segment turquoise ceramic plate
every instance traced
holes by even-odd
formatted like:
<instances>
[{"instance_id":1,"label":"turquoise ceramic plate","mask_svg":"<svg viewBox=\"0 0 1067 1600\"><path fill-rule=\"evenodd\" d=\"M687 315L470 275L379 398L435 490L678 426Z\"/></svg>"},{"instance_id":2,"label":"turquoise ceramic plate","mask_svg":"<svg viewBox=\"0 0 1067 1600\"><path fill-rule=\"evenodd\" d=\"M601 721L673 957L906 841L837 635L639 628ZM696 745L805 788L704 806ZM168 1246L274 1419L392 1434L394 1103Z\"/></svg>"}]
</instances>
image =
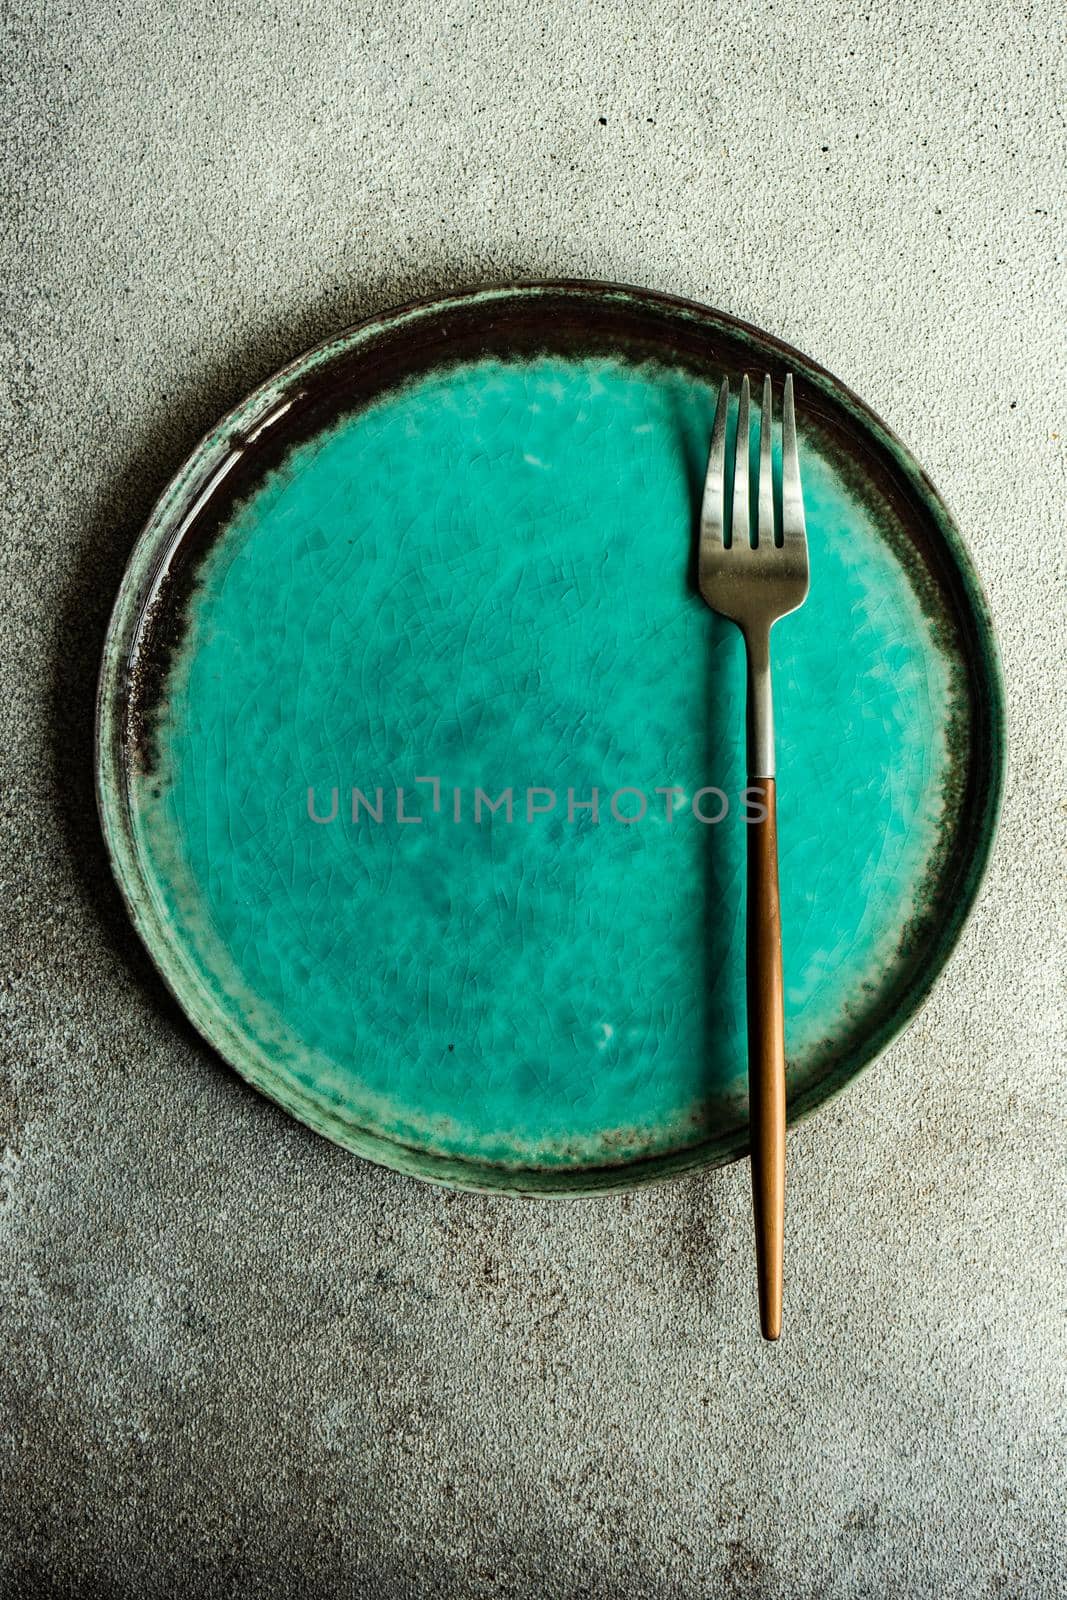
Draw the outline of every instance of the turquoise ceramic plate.
<instances>
[{"instance_id":1,"label":"turquoise ceramic plate","mask_svg":"<svg viewBox=\"0 0 1067 1600\"><path fill-rule=\"evenodd\" d=\"M306 355L255 393L208 436L165 493L132 557L107 638L99 706L99 795L113 867L144 942L194 1024L246 1078L321 1133L399 1170L466 1187L573 1193L623 1187L735 1157L746 1149L743 899L743 685L740 637L708 612L693 590L693 533L716 392L723 375L796 372L812 570L810 601L775 630L780 827L790 1114L807 1113L876 1056L917 1011L957 939L991 847L1003 765L1001 688L985 602L951 517L909 454L855 396L799 354L724 315L643 292L591 284L542 284L480 291L383 315Z\"/></svg>"}]
</instances>

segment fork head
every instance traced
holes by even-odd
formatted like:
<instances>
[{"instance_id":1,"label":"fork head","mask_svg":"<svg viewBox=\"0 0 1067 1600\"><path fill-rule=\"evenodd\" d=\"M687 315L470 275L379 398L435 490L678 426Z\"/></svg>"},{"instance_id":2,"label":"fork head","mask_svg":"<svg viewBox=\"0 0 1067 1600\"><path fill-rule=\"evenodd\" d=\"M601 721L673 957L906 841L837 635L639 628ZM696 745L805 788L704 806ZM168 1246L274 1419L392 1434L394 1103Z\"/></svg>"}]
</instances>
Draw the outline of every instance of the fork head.
<instances>
[{"instance_id":1,"label":"fork head","mask_svg":"<svg viewBox=\"0 0 1067 1600\"><path fill-rule=\"evenodd\" d=\"M716 412L702 506L699 549L699 588L709 607L738 624L747 637L767 633L773 621L802 605L809 588L808 555L796 435L792 374L786 377L783 396L780 542L776 541L772 437L772 387L769 375L764 377L760 418L760 441L757 504L750 507L749 380L746 373L741 380L731 501L728 518L726 459L730 393L728 379L723 380Z\"/></svg>"}]
</instances>

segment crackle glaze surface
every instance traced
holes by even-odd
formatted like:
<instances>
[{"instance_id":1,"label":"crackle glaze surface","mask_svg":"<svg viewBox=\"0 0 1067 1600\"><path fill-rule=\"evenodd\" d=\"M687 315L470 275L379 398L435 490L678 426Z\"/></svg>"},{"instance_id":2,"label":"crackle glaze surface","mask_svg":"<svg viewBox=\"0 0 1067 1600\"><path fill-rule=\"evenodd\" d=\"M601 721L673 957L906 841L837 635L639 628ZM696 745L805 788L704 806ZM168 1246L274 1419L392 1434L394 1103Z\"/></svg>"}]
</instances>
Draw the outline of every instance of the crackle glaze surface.
<instances>
[{"instance_id":1,"label":"crackle glaze surface","mask_svg":"<svg viewBox=\"0 0 1067 1600\"><path fill-rule=\"evenodd\" d=\"M154 686L129 693L144 726L127 728L126 841L143 890L138 918L173 985L197 1022L250 1077L323 1131L381 1159L458 1182L540 1185L626 1182L628 1172L736 1153L745 1140L743 651L736 631L707 612L689 580L693 512L720 371L597 349L430 362L348 411L341 405L271 456L196 553L182 598L157 584L143 615L171 619ZM957 638L913 552L898 508L879 498L824 431L806 428L801 398L801 439L813 578L809 603L774 631L789 1092L801 1105L868 1058L901 1017L922 928L960 811L959 768L971 749ZM730 799L724 821L702 825L690 799L711 784ZM648 796L648 814L629 824L612 813L610 795L624 787ZM514 811L472 813L475 790L514 792ZM555 808L527 818L527 790L553 790ZM600 820L567 804L597 788ZM383 813L351 815L353 786ZM668 822L664 787L680 790Z\"/></svg>"}]
</instances>

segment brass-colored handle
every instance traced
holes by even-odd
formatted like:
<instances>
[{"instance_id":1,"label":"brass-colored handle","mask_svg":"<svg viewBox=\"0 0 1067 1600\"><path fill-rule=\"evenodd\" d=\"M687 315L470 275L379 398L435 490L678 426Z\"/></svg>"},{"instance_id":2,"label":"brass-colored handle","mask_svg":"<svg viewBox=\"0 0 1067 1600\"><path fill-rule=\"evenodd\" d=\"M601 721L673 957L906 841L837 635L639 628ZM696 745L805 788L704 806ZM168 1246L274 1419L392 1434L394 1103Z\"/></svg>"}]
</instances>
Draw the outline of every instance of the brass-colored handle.
<instances>
[{"instance_id":1,"label":"brass-colored handle","mask_svg":"<svg viewBox=\"0 0 1067 1600\"><path fill-rule=\"evenodd\" d=\"M757 805L765 813L762 820L747 823L747 995L751 1155L760 1319L763 1338L776 1341L781 1331L784 1240L785 1154L786 1115L783 992L775 782L772 777L749 780L748 795L754 812Z\"/></svg>"}]
</instances>

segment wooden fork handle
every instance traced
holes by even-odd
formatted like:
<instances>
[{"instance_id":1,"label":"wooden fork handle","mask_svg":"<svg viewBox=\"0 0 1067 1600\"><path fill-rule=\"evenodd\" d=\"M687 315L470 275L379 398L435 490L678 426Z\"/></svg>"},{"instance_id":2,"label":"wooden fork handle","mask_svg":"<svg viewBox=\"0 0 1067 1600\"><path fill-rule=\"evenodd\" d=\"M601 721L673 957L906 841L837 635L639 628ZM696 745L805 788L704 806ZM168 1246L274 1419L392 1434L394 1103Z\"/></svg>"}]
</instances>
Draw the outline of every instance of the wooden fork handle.
<instances>
[{"instance_id":1,"label":"wooden fork handle","mask_svg":"<svg viewBox=\"0 0 1067 1600\"><path fill-rule=\"evenodd\" d=\"M749 779L750 817L762 810L764 818L747 822L747 998L751 1155L759 1304L761 1329L764 1339L777 1340L781 1329L784 1240L785 1146L786 1117L783 990L775 782L773 778Z\"/></svg>"}]
</instances>

